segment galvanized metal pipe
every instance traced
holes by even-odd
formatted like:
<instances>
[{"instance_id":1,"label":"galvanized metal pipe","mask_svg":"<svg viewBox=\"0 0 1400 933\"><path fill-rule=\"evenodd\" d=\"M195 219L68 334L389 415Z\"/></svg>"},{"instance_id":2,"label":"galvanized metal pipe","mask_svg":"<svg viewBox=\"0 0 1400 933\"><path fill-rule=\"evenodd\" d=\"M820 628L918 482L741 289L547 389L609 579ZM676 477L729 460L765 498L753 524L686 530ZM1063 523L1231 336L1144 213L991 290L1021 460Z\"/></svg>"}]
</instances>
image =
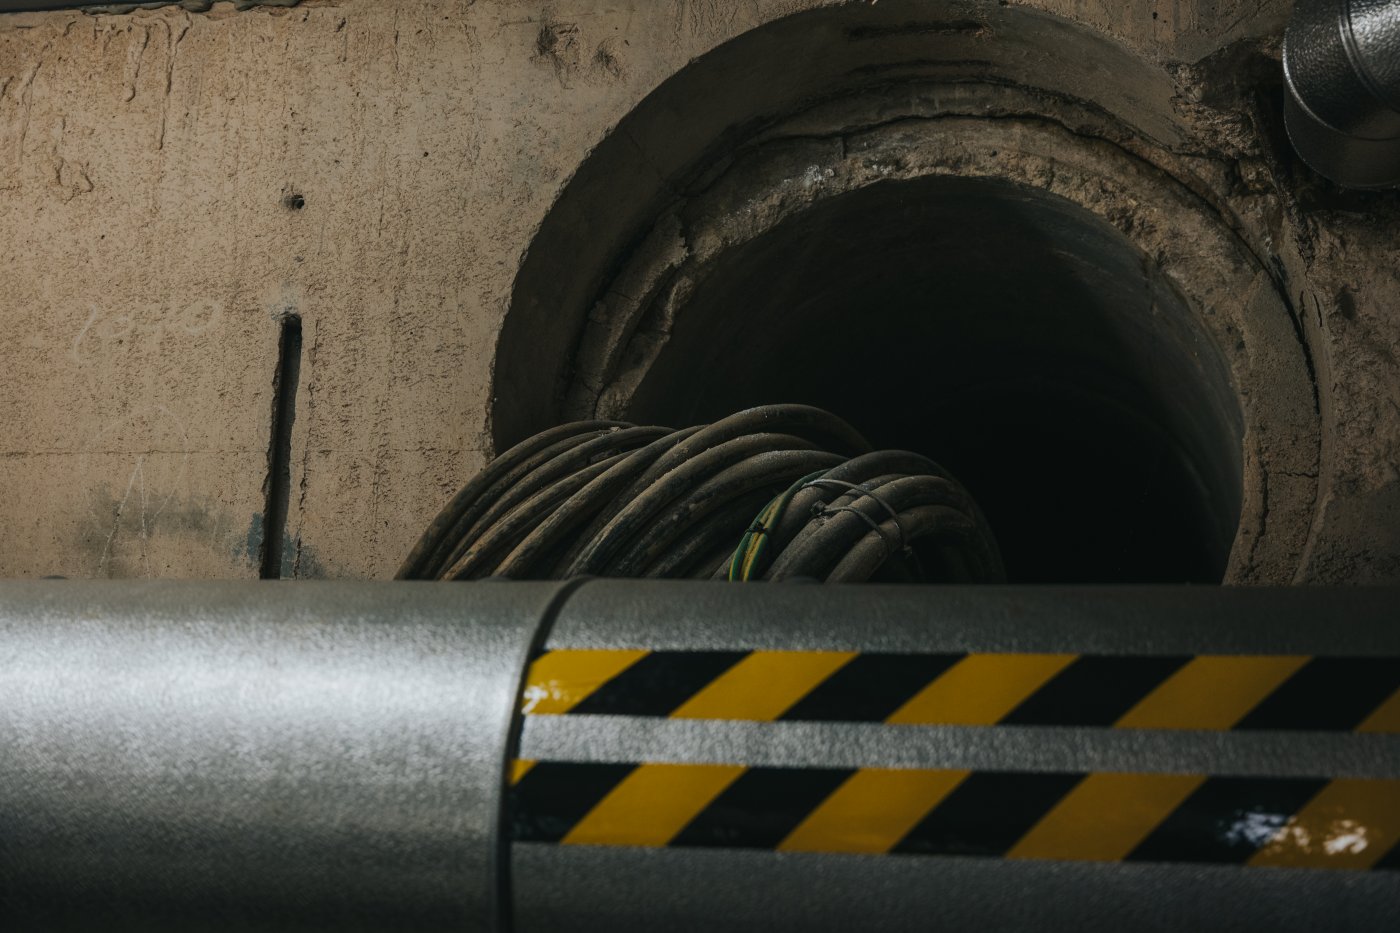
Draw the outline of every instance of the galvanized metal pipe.
<instances>
[{"instance_id":1,"label":"galvanized metal pipe","mask_svg":"<svg viewBox=\"0 0 1400 933\"><path fill-rule=\"evenodd\" d=\"M930 925L1104 930L1382 927L1400 906L1400 734L1400 637L1395 590L885 588L592 581L579 584L3 584L0 592L0 923L7 930L615 930L662 924L671 929L927 929Z\"/></svg>"},{"instance_id":2,"label":"galvanized metal pipe","mask_svg":"<svg viewBox=\"0 0 1400 933\"><path fill-rule=\"evenodd\" d=\"M1375 188L1400 186L1400 0L1297 0L1284 42L1285 118L1288 135L1302 159L1318 173L1346 187Z\"/></svg>"},{"instance_id":3,"label":"galvanized metal pipe","mask_svg":"<svg viewBox=\"0 0 1400 933\"><path fill-rule=\"evenodd\" d=\"M475 588L435 586L13 583L0 586L0 928L12 930L491 930L500 928L502 878L498 864L503 762L522 669L537 628L563 587Z\"/></svg>"}]
</instances>

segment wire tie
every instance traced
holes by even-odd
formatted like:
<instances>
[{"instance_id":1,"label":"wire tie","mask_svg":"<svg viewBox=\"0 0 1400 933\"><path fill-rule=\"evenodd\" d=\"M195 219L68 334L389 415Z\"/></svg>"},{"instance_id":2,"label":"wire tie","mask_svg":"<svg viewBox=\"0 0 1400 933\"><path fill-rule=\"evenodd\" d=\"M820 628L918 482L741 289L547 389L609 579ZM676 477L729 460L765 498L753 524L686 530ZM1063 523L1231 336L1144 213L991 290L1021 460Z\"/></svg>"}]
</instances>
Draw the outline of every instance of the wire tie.
<instances>
[{"instance_id":1,"label":"wire tie","mask_svg":"<svg viewBox=\"0 0 1400 933\"><path fill-rule=\"evenodd\" d=\"M840 480L819 478L806 484L803 488L827 485L857 492L872 499L888 512L898 534L898 549L902 551L908 548L907 541L900 522L898 512L869 487ZM862 512L849 506L834 509L818 504L814 508L814 514L818 514L817 510L820 506L820 514L831 514L843 511L852 511L862 516L878 532L880 526ZM880 532L883 538L884 533Z\"/></svg>"},{"instance_id":2,"label":"wire tie","mask_svg":"<svg viewBox=\"0 0 1400 933\"><path fill-rule=\"evenodd\" d=\"M897 549L892 546L890 540L883 531L880 524L868 515L852 506L844 506L826 510L824 514L832 515L844 512L850 512L856 514L872 528L880 537L886 548L886 557L894 553ZM896 528L899 531L901 542L904 536L900 528L897 519L894 523ZM900 548L904 547L901 543Z\"/></svg>"}]
</instances>

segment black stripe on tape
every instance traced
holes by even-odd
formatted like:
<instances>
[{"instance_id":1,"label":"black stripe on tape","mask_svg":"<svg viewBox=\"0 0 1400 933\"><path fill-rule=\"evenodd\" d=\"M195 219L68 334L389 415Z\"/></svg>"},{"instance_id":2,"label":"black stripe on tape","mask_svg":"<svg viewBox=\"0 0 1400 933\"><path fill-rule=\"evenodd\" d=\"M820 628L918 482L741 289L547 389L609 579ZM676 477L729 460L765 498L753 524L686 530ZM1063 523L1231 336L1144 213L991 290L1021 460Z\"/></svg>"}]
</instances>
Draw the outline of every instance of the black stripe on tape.
<instances>
[{"instance_id":1,"label":"black stripe on tape","mask_svg":"<svg viewBox=\"0 0 1400 933\"><path fill-rule=\"evenodd\" d=\"M688 651L684 652L655 652L645 656L605 683L570 710L570 714L602 714L644 716L667 716L706 686L747 656L747 651Z\"/></svg>"},{"instance_id":2,"label":"black stripe on tape","mask_svg":"<svg viewBox=\"0 0 1400 933\"><path fill-rule=\"evenodd\" d=\"M1016 725L1110 726L1169 677L1192 659L1188 656L1082 656L1075 660L1001 720L1001 724Z\"/></svg>"},{"instance_id":3,"label":"black stripe on tape","mask_svg":"<svg viewBox=\"0 0 1400 933\"><path fill-rule=\"evenodd\" d=\"M1275 836L1280 829L1329 782L1325 779L1210 777L1129 854L1128 861L1243 863Z\"/></svg>"},{"instance_id":4,"label":"black stripe on tape","mask_svg":"<svg viewBox=\"0 0 1400 933\"><path fill-rule=\"evenodd\" d=\"M962 782L907 834L891 851L900 854L944 854L999 856L1006 852L1053 808L1085 775L1074 773L989 772L974 773Z\"/></svg>"},{"instance_id":5,"label":"black stripe on tape","mask_svg":"<svg viewBox=\"0 0 1400 933\"><path fill-rule=\"evenodd\" d=\"M746 771L728 787L671 840L671 846L758 848L774 848L854 772L850 769L782 768L763 768Z\"/></svg>"},{"instance_id":6,"label":"black stripe on tape","mask_svg":"<svg viewBox=\"0 0 1400 933\"><path fill-rule=\"evenodd\" d=\"M1236 725L1237 730L1282 729L1336 731L1351 731L1400 687L1400 658L1314 658L1305 664Z\"/></svg>"},{"instance_id":7,"label":"black stripe on tape","mask_svg":"<svg viewBox=\"0 0 1400 933\"><path fill-rule=\"evenodd\" d=\"M517 841L557 843L629 774L638 766L631 764L611 764L556 762L538 762L509 789L508 800L512 838Z\"/></svg>"},{"instance_id":8,"label":"black stripe on tape","mask_svg":"<svg viewBox=\"0 0 1400 933\"><path fill-rule=\"evenodd\" d=\"M840 668L781 716L781 720L851 722L880 722L887 718L964 656L960 654L943 654L923 655L868 653L859 655Z\"/></svg>"}]
</instances>

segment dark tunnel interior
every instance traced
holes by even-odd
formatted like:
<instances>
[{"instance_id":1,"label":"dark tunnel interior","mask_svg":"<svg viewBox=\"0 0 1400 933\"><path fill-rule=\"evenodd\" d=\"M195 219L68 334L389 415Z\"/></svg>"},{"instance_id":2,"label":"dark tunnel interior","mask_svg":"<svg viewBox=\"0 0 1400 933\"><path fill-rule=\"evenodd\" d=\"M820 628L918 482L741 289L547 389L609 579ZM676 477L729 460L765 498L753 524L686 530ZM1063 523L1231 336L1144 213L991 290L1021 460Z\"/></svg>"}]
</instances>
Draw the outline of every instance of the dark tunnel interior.
<instances>
[{"instance_id":1,"label":"dark tunnel interior","mask_svg":"<svg viewBox=\"0 0 1400 933\"><path fill-rule=\"evenodd\" d=\"M828 408L850 421L877 447L900 447L926 454L952 470L978 500L999 540L1012 583L1221 582L1239 520L1242 478L1240 406L1223 359L1177 288L1118 230L1078 205L1003 180L939 178L881 183L827 199L723 255L678 312L670 339L632 397L630 419L678 426L712 420L750 405L796 401Z\"/></svg>"}]
</instances>

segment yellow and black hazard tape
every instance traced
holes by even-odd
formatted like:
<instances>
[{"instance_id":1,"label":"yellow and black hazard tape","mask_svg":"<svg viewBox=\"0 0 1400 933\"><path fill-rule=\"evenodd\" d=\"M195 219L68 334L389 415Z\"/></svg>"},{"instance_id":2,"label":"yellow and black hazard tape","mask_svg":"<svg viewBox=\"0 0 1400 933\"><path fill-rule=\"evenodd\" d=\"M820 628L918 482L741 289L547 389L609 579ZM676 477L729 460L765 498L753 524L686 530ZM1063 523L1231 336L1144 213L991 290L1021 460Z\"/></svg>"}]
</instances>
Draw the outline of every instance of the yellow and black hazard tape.
<instances>
[{"instance_id":1,"label":"yellow and black hazard tape","mask_svg":"<svg viewBox=\"0 0 1400 933\"><path fill-rule=\"evenodd\" d=\"M965 856L1090 861L1177 862L1358 870L1400 870L1400 780L1257 778L1167 774L1010 772L897 769L755 768L713 764L517 762L510 793L511 833L515 842L642 847L711 847L838 853Z\"/></svg>"},{"instance_id":2,"label":"yellow and black hazard tape","mask_svg":"<svg viewBox=\"0 0 1400 933\"><path fill-rule=\"evenodd\" d=\"M529 670L521 708L526 715L595 714L751 721L822 721L936 725L1018 725L1095 726L1150 729L1253 730L1271 729L1400 733L1400 658L1281 655L1140 656L1034 653L915 654L826 651L680 651L557 649L538 656Z\"/></svg>"}]
</instances>

